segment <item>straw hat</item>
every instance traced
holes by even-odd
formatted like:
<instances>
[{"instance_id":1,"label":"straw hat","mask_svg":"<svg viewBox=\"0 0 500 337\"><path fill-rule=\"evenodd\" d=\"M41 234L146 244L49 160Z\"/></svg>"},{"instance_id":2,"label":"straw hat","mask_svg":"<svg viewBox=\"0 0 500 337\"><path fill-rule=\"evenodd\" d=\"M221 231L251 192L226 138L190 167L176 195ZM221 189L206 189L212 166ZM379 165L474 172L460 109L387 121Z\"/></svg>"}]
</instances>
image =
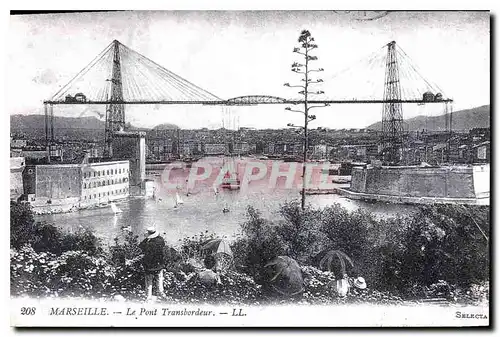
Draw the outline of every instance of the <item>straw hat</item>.
<instances>
[{"instance_id":1,"label":"straw hat","mask_svg":"<svg viewBox=\"0 0 500 337\"><path fill-rule=\"evenodd\" d=\"M365 289L367 286L364 278L363 277L359 277L354 280L354 286L357 288L361 289Z\"/></svg>"},{"instance_id":2,"label":"straw hat","mask_svg":"<svg viewBox=\"0 0 500 337\"><path fill-rule=\"evenodd\" d=\"M155 227L151 226L149 227L148 227L146 231L147 231L148 237L149 238L153 238L159 235L160 234L156 231Z\"/></svg>"}]
</instances>

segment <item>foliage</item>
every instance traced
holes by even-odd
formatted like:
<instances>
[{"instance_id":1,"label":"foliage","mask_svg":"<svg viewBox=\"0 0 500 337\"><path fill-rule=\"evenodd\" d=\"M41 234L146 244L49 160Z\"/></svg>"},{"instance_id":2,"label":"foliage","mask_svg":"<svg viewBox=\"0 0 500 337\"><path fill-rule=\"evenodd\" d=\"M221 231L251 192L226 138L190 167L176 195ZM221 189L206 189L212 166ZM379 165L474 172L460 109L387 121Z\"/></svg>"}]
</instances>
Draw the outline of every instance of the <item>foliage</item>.
<instances>
[{"instance_id":1,"label":"foliage","mask_svg":"<svg viewBox=\"0 0 500 337\"><path fill-rule=\"evenodd\" d=\"M32 246L36 252L50 252L59 255L63 252L62 245L63 234L60 229L50 224L42 223L37 223L35 226L35 232L33 236L34 240L33 239Z\"/></svg>"},{"instance_id":2,"label":"foliage","mask_svg":"<svg viewBox=\"0 0 500 337\"><path fill-rule=\"evenodd\" d=\"M33 214L31 207L29 203L21 203L11 202L10 207L10 248L20 248L24 245L33 243L35 238L36 226L34 219Z\"/></svg>"},{"instance_id":3,"label":"foliage","mask_svg":"<svg viewBox=\"0 0 500 337\"><path fill-rule=\"evenodd\" d=\"M330 272L326 271L322 271L314 267L306 266L302 268L305 278L305 290L301 302L313 304L327 304L336 303L340 304L347 303L365 303L388 304L397 305L403 302L402 298L385 291L378 291L370 288L362 290L352 287L351 288L346 298L337 297L336 291L335 276Z\"/></svg>"},{"instance_id":4,"label":"foliage","mask_svg":"<svg viewBox=\"0 0 500 337\"><path fill-rule=\"evenodd\" d=\"M242 270L254 277L257 283L262 283L264 279L264 275L262 275L262 268L267 262L276 256L285 254L285 243L277 231L275 226L270 222L262 218L260 213L252 207L248 207L248 220L242 226L242 237L231 246L237 266L244 266Z\"/></svg>"},{"instance_id":5,"label":"foliage","mask_svg":"<svg viewBox=\"0 0 500 337\"><path fill-rule=\"evenodd\" d=\"M101 255L104 251L101 244L101 241L94 233L90 228L81 228L73 233L69 232L62 235L61 246L61 252L72 251L83 251L90 255Z\"/></svg>"},{"instance_id":6,"label":"foliage","mask_svg":"<svg viewBox=\"0 0 500 337\"><path fill-rule=\"evenodd\" d=\"M280 212L284 220L273 222L263 219L257 211L252 208L248 210L248 220L242 226L242 235L233 245L238 264L247 267L239 269L246 272L262 283L261 270L263 263L278 255L290 256L303 265L319 266L319 262L324 253L333 249L341 250L351 257L355 267L354 272L364 277L371 288L383 291L389 291L409 297L425 297L430 293L428 287L442 280L462 289L489 279L488 244L478 227L489 237L489 209L484 207L468 207L452 205L422 206L412 214L399 215L391 218L379 219L369 212L364 210L349 211L337 204L316 210L308 208L302 211L299 204L291 202L283 205Z\"/></svg>"},{"instance_id":7,"label":"foliage","mask_svg":"<svg viewBox=\"0 0 500 337\"><path fill-rule=\"evenodd\" d=\"M11 203L10 209L11 211L11 233L10 237L11 243L11 248L20 248L25 245L30 245L38 252L50 252L59 255L67 251L83 251L91 255L98 255L103 253L103 249L101 244L101 240L97 238L91 229L85 229L81 228L74 232L64 232L53 225L39 222L35 222L31 206L27 203Z\"/></svg>"},{"instance_id":8,"label":"foliage","mask_svg":"<svg viewBox=\"0 0 500 337\"><path fill-rule=\"evenodd\" d=\"M167 272L164 276L164 286L167 292L167 296L166 301L177 302L185 302L219 304L219 303L230 304L258 304L261 298L260 286L256 284L254 280L247 275L233 271L220 275L221 283L216 285L204 285L196 276L190 277L181 272L179 273Z\"/></svg>"},{"instance_id":9,"label":"foliage","mask_svg":"<svg viewBox=\"0 0 500 337\"><path fill-rule=\"evenodd\" d=\"M489 256L490 216L488 207L442 205L421 207L413 213L380 220L364 210L349 212L336 204L320 209L300 209L299 203L286 203L280 210L283 219L274 222L264 219L258 211L249 206L247 220L241 225L241 233L231 244L237 269L220 276L223 284L206 286L198 280L193 269L181 268L203 258L200 246L217 235L206 232L181 240L179 251L166 246L167 260L165 278L167 300L178 302L256 303L283 301L296 301L308 303L334 303L357 302L400 303L402 299L444 298L449 301L475 303L489 299ZM100 242L90 230L79 230L73 233L64 232L49 224L35 223L31 210L27 204L11 203L11 295L48 296L74 296L109 298L119 294L130 299L142 298L144 294L144 274L141 262L142 253L138 246L138 237L129 232L122 243L117 239L107 252L103 249ZM281 255L292 257L301 265L305 289L303 293L293 298L277 298L267 294L263 266L273 258ZM334 278L331 273L317 269L318 260L313 257L331 249L340 249L350 256L369 286L367 290L352 289L346 299L339 298L332 287Z\"/></svg>"},{"instance_id":10,"label":"foliage","mask_svg":"<svg viewBox=\"0 0 500 337\"><path fill-rule=\"evenodd\" d=\"M473 222L472 214L476 214L476 217L487 219L484 213L485 209L478 208L474 209L445 206L423 207L409 220L410 226L404 238L405 249L401 257L403 261L402 279L411 280L427 286L440 280L445 280L450 283L465 286L487 279L489 275L489 250L488 243ZM489 221L484 221L485 231L489 232Z\"/></svg>"},{"instance_id":11,"label":"foliage","mask_svg":"<svg viewBox=\"0 0 500 337\"><path fill-rule=\"evenodd\" d=\"M133 234L132 232L128 232L125 236L124 241L121 245L119 242L119 238L114 238L115 244L110 247L111 257L112 262L116 265L125 265L128 261L137 259L142 253L138 243L138 236Z\"/></svg>"},{"instance_id":12,"label":"foliage","mask_svg":"<svg viewBox=\"0 0 500 337\"><path fill-rule=\"evenodd\" d=\"M276 232L285 244L284 251L285 255L289 256L301 263L306 264L312 263L312 258L324 250L328 243L328 237L321 229L321 212L314 210L309 207L302 211L298 202L289 202L281 206L280 213L285 219L276 225Z\"/></svg>"},{"instance_id":13,"label":"foliage","mask_svg":"<svg viewBox=\"0 0 500 337\"><path fill-rule=\"evenodd\" d=\"M349 212L338 204L334 204L331 206L324 208L321 214L321 231L328 237L329 241L328 247L325 248L340 250L346 253L354 260L358 260L365 256L367 248L370 247L369 236L369 232L375 221L372 215L367 211L359 209L353 212Z\"/></svg>"},{"instance_id":14,"label":"foliage","mask_svg":"<svg viewBox=\"0 0 500 337\"><path fill-rule=\"evenodd\" d=\"M189 258L193 258L201 261L204 257L201 248L208 240L216 238L216 235L212 233L209 235L208 230L199 234L193 236L184 238L179 240L180 242L180 247L179 252L184 260L188 260Z\"/></svg>"},{"instance_id":15,"label":"foliage","mask_svg":"<svg viewBox=\"0 0 500 337\"><path fill-rule=\"evenodd\" d=\"M144 270L142 264L142 252L139 247L138 236L130 232L126 233L123 244L119 242L121 241L116 237L114 245L110 247L111 262L115 269L116 284L120 286L115 289L116 292L121 292L133 289L142 289L141 287L145 280L144 275Z\"/></svg>"},{"instance_id":16,"label":"foliage","mask_svg":"<svg viewBox=\"0 0 500 337\"><path fill-rule=\"evenodd\" d=\"M66 252L59 256L51 253L41 252L35 252L32 247L27 245L18 250L11 250L11 293L15 295L46 296L71 296L102 297L111 293L116 285L112 283L116 279L113 268L109 265L104 257L95 257L81 251L74 251Z\"/></svg>"}]
</instances>

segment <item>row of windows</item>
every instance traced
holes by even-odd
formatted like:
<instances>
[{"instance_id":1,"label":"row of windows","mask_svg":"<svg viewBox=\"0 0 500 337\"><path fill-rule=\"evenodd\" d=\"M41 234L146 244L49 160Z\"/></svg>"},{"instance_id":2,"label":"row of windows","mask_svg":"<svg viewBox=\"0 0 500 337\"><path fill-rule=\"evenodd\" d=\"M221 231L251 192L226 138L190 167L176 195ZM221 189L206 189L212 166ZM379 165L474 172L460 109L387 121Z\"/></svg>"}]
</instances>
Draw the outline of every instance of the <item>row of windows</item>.
<instances>
[{"instance_id":1,"label":"row of windows","mask_svg":"<svg viewBox=\"0 0 500 337\"><path fill-rule=\"evenodd\" d=\"M104 186L115 184L124 183L128 181L128 178L118 178L114 179L110 179L101 181L94 182L84 183L83 187L84 189L89 188L99 187Z\"/></svg>"},{"instance_id":2,"label":"row of windows","mask_svg":"<svg viewBox=\"0 0 500 337\"><path fill-rule=\"evenodd\" d=\"M106 175L115 174L128 173L130 169L122 168L119 169L111 169L99 171L89 172L84 172L84 178L97 177Z\"/></svg>"},{"instance_id":3,"label":"row of windows","mask_svg":"<svg viewBox=\"0 0 500 337\"><path fill-rule=\"evenodd\" d=\"M95 194L87 196L84 196L84 200L90 199L89 200L107 196L120 194L127 193L128 193L128 188L123 188L125 189L121 189L109 192Z\"/></svg>"}]
</instances>

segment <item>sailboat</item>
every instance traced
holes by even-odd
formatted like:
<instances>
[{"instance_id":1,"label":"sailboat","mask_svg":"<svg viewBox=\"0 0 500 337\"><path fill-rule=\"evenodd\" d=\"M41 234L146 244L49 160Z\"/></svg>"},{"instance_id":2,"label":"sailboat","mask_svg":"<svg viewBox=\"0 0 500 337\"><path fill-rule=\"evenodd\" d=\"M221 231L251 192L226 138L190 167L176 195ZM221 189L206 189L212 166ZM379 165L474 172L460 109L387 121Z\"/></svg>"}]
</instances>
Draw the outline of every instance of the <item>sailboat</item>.
<instances>
[{"instance_id":1,"label":"sailboat","mask_svg":"<svg viewBox=\"0 0 500 337\"><path fill-rule=\"evenodd\" d=\"M111 204L111 208L115 215L120 214L118 213L122 213L122 210L117 207L115 203L111 203L110 206Z\"/></svg>"},{"instance_id":2,"label":"sailboat","mask_svg":"<svg viewBox=\"0 0 500 337\"><path fill-rule=\"evenodd\" d=\"M185 202L183 201L178 193L176 193L176 203L177 205L182 204Z\"/></svg>"},{"instance_id":3,"label":"sailboat","mask_svg":"<svg viewBox=\"0 0 500 337\"><path fill-rule=\"evenodd\" d=\"M228 189L239 189L240 187L240 181L234 168L234 160L235 159L231 158L232 169L226 172L222 180L221 187L221 188ZM237 177L232 177L230 172L234 172L236 176ZM225 165L222 166L225 167Z\"/></svg>"}]
</instances>

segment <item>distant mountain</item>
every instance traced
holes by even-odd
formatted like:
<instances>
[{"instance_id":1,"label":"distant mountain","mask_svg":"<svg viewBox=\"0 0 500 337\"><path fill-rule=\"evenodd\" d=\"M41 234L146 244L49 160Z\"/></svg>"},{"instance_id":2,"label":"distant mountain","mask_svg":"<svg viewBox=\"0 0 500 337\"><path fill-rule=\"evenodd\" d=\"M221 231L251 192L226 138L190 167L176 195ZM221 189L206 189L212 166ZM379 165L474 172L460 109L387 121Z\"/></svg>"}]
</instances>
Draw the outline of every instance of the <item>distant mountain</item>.
<instances>
[{"instance_id":1,"label":"distant mountain","mask_svg":"<svg viewBox=\"0 0 500 337\"><path fill-rule=\"evenodd\" d=\"M153 130L175 130L180 128L177 125L169 123L164 123L162 124L156 125L156 126L151 129Z\"/></svg>"},{"instance_id":2,"label":"distant mountain","mask_svg":"<svg viewBox=\"0 0 500 337\"><path fill-rule=\"evenodd\" d=\"M457 111L452 113L452 130L469 130L475 128L485 128L490 127L490 105L486 105L475 108ZM405 120L410 131L415 131L425 129L432 131L445 131L445 115L428 117L424 116L419 116ZM382 122L377 122L367 127L368 129L381 130Z\"/></svg>"},{"instance_id":3,"label":"distant mountain","mask_svg":"<svg viewBox=\"0 0 500 337\"><path fill-rule=\"evenodd\" d=\"M66 117L54 116L54 129L104 129L105 125L105 122L93 116L87 117ZM11 115L10 117L11 131L30 129L45 129L45 115Z\"/></svg>"},{"instance_id":4,"label":"distant mountain","mask_svg":"<svg viewBox=\"0 0 500 337\"><path fill-rule=\"evenodd\" d=\"M100 130L104 130L105 126L105 121L99 119L93 116L75 117L70 117L54 116L54 128L59 130L66 129L81 129ZM33 114L33 115L10 115L11 130L41 129L45 129L45 119L44 115ZM146 128L141 128L127 123L126 128L131 130L146 131L150 129Z\"/></svg>"}]
</instances>

